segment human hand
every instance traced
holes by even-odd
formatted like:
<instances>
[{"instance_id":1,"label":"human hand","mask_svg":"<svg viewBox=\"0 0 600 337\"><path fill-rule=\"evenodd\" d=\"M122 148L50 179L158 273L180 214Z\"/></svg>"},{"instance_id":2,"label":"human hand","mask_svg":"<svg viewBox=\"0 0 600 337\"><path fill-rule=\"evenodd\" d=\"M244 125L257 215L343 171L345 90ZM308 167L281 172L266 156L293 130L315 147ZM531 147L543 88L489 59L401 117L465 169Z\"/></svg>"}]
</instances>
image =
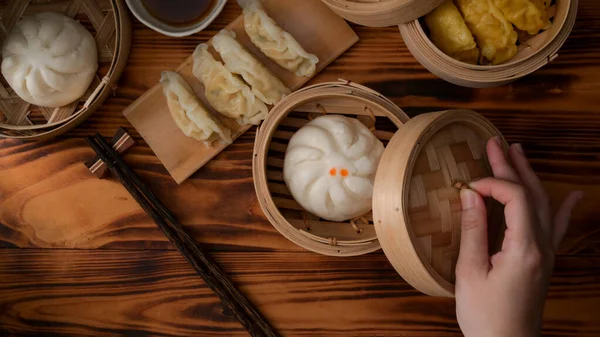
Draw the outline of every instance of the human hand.
<instances>
[{"instance_id":1,"label":"human hand","mask_svg":"<svg viewBox=\"0 0 600 337\"><path fill-rule=\"evenodd\" d=\"M548 196L539 179L532 169L519 144L513 144L509 150L510 164L506 157L498 139L494 138L487 143L487 153L495 178L486 178L469 184L472 190L461 190L462 214L462 230L459 256L456 268L456 308L459 325L466 337L528 337L540 335L544 304L551 274L554 266L554 255L568 227L572 210L583 196L583 192L573 192L567 196L553 220ZM507 227L501 251L490 257L488 252L487 215L482 196L491 197L505 205L505 218Z\"/></svg>"}]
</instances>

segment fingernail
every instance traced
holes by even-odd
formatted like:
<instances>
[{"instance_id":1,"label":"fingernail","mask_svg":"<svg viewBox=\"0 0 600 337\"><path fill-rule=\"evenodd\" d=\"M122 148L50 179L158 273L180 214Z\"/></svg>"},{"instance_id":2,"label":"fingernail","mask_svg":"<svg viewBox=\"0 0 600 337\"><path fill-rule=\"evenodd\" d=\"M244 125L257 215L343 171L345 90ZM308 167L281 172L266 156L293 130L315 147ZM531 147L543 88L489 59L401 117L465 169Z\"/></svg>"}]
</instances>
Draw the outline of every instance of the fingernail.
<instances>
[{"instance_id":1,"label":"fingernail","mask_svg":"<svg viewBox=\"0 0 600 337\"><path fill-rule=\"evenodd\" d=\"M497 136L493 137L493 139L501 148L503 144L502 143L500 136Z\"/></svg>"},{"instance_id":2,"label":"fingernail","mask_svg":"<svg viewBox=\"0 0 600 337\"><path fill-rule=\"evenodd\" d=\"M515 143L517 144L513 144L514 148L519 152L524 155L524 151L522 145L519 143Z\"/></svg>"},{"instance_id":3,"label":"fingernail","mask_svg":"<svg viewBox=\"0 0 600 337\"><path fill-rule=\"evenodd\" d=\"M468 189L464 189L466 190L461 190L460 194L462 207L462 210L468 210L475 207L477 203L477 196L475 191Z\"/></svg>"}]
</instances>

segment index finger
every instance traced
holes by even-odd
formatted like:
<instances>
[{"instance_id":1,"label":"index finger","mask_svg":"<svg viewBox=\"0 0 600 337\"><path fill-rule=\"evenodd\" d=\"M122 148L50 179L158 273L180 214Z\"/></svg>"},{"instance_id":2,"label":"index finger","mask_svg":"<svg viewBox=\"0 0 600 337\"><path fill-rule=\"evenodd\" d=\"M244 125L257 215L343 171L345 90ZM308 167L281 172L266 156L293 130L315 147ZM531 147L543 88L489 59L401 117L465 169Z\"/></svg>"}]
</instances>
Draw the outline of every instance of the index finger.
<instances>
[{"instance_id":1,"label":"index finger","mask_svg":"<svg viewBox=\"0 0 600 337\"><path fill-rule=\"evenodd\" d=\"M495 178L486 178L470 183L469 186L483 196L491 197L506 206L504 210L507 228L513 233L511 237L513 237L517 240L522 242L534 239L535 232L533 227L534 217L532 216L530 202L526 191L522 186L503 180Z\"/></svg>"},{"instance_id":2,"label":"index finger","mask_svg":"<svg viewBox=\"0 0 600 337\"><path fill-rule=\"evenodd\" d=\"M514 183L519 183L520 181L519 175L517 173L510 163L509 163L502 145L502 141L500 137L494 137L487 141L486 150L488 157L489 162L495 177L501 179L507 180Z\"/></svg>"}]
</instances>

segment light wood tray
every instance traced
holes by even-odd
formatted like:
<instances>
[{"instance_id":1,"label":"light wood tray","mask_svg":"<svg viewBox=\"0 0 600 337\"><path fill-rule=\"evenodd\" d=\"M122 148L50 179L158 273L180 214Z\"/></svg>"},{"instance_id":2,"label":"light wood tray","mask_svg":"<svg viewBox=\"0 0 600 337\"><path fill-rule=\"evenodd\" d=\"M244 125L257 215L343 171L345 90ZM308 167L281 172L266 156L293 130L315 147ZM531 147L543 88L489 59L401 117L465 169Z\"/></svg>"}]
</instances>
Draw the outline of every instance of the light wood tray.
<instances>
[{"instance_id":1,"label":"light wood tray","mask_svg":"<svg viewBox=\"0 0 600 337\"><path fill-rule=\"evenodd\" d=\"M116 88L117 82L126 66L131 46L131 25L127 8L122 0L69 0L23 1L0 1L0 46L21 17L47 11L52 11L62 13L79 21L93 34L97 45L99 66L97 74L84 96L69 105L57 108L39 107L23 101L1 77L0 86L0 138L16 138L24 140L45 140L59 135L80 124L97 109Z\"/></svg>"},{"instance_id":2,"label":"light wood tray","mask_svg":"<svg viewBox=\"0 0 600 337\"><path fill-rule=\"evenodd\" d=\"M166 168L177 183L181 183L225 148L227 144L215 143L209 149L202 143L186 136L179 130L171 118L161 85L158 83L123 111L124 115L138 131ZM358 41L358 37L345 21L334 13L319 0L289 0L285 1L265 0L263 2L270 16L283 28L295 37L307 51L318 56L317 72L323 69ZM237 40L249 50L273 72L290 90L296 90L305 84L310 78L297 76L279 66L260 52L250 41L244 29L242 15L226 27L237 34ZM193 61L191 56L176 69L188 82L206 106L210 107L203 94L203 85L193 76L192 69ZM231 129L234 141L252 126L240 126L233 120L212 111L215 116Z\"/></svg>"}]
</instances>

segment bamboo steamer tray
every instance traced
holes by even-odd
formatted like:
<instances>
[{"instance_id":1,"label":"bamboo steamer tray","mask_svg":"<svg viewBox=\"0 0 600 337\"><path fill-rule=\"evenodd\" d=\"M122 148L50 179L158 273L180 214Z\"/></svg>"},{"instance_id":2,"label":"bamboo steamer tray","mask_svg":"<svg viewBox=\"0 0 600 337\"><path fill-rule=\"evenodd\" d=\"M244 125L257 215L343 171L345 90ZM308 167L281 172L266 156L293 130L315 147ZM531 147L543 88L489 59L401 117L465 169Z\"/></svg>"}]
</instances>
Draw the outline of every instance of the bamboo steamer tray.
<instances>
[{"instance_id":1,"label":"bamboo steamer tray","mask_svg":"<svg viewBox=\"0 0 600 337\"><path fill-rule=\"evenodd\" d=\"M117 82L126 66L131 45L131 24L127 8L122 0L40 0L20 1L0 1L0 30L6 33L0 34L0 44L3 44L6 37L21 17L47 11L52 11L62 13L79 21L90 31L96 40L99 66L97 74L85 94L77 101L63 107L51 108L32 105L20 99L7 83L3 76L0 76L0 138L13 138L25 140L45 140L62 134L81 123L97 109L116 88Z\"/></svg>"},{"instance_id":2,"label":"bamboo steamer tray","mask_svg":"<svg viewBox=\"0 0 600 337\"><path fill-rule=\"evenodd\" d=\"M459 191L452 186L457 180L466 182L492 175L485 152L485 143L490 137L500 136L505 149L509 148L498 130L482 116L470 110L452 110L423 114L409 120L406 114L389 100L368 88L349 82L336 82L315 85L296 92L285 98L274 107L257 132L253 161L253 175L259 202L267 218L279 232L295 244L317 253L332 256L352 256L365 254L382 248L393 266L405 280L420 291L433 296L451 297L454 293L454 272L460 241L460 220L461 208ZM324 221L304 210L292 197L283 179L283 164L287 145L294 132L314 118L323 114L340 114L358 119L370 129L386 146L376 174L373 202L373 211L358 218L343 222ZM492 200L488 200L490 248L496 248L503 232L503 207Z\"/></svg>"},{"instance_id":3,"label":"bamboo steamer tray","mask_svg":"<svg viewBox=\"0 0 600 337\"><path fill-rule=\"evenodd\" d=\"M553 24L551 28L527 40L522 40L517 55L509 61L498 65L473 65L456 60L448 56L436 47L428 37L421 20L416 20L399 26L400 32L410 52L420 64L439 77L447 81L458 85L477 88L492 87L507 84L525 76L543 67L558 57L558 52L570 34L574 26L577 14L578 0L558 0L549 10L550 14L553 19Z\"/></svg>"},{"instance_id":4,"label":"bamboo steamer tray","mask_svg":"<svg viewBox=\"0 0 600 337\"><path fill-rule=\"evenodd\" d=\"M419 18L435 8L444 1L430 0L322 0L341 16L350 21L362 25L376 27L398 25L402 36L409 50L420 64L437 76L447 81L461 86L478 88L493 87L508 84L541 68L557 58L558 52L572 31L577 14L578 0L556 0L556 4L549 9L554 24L550 29L531 38L521 35L519 50L516 56L503 64L495 65L473 65L453 59L437 48L428 37L424 24Z\"/></svg>"},{"instance_id":5,"label":"bamboo steamer tray","mask_svg":"<svg viewBox=\"0 0 600 337\"><path fill-rule=\"evenodd\" d=\"M314 118L327 113L335 113L357 118L373 131L377 138L386 144L394 134L409 118L403 111L386 98L368 88L349 82L319 84L302 89L286 97L273 107L257 133L254 151L253 172L256 191L262 208L270 222L286 237L293 242L309 250L326 255L337 256L350 256L366 254L381 248L373 224L372 213L346 222L336 222L324 221L305 211L292 197L283 179L283 163L287 144L293 133Z\"/></svg>"},{"instance_id":6,"label":"bamboo steamer tray","mask_svg":"<svg viewBox=\"0 0 600 337\"><path fill-rule=\"evenodd\" d=\"M384 27L402 24L416 19L424 15L442 3L445 0L323 0L333 11L349 21L366 26L377 27Z\"/></svg>"}]
</instances>

